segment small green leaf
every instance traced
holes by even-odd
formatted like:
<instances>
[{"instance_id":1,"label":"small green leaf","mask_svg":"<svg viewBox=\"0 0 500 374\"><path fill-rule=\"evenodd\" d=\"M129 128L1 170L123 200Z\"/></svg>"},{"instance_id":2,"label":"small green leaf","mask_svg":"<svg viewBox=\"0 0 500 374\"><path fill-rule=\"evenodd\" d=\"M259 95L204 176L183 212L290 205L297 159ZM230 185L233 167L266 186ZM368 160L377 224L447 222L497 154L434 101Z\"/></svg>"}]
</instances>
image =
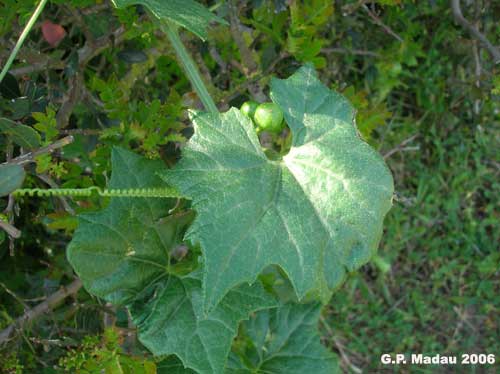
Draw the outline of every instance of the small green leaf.
<instances>
[{"instance_id":1,"label":"small green leaf","mask_svg":"<svg viewBox=\"0 0 500 374\"><path fill-rule=\"evenodd\" d=\"M0 165L0 196L5 196L17 189L21 186L24 180L26 174L22 166L14 164L12 165L7 164L5 165Z\"/></svg>"},{"instance_id":2,"label":"small green leaf","mask_svg":"<svg viewBox=\"0 0 500 374\"><path fill-rule=\"evenodd\" d=\"M252 345L243 352L232 353L228 362L226 374L250 374L255 373L278 374L301 374L305 373L324 374L333 374L341 372L339 366L337 356L321 345L317 328L321 304L287 304L277 308L261 311L256 314L248 321L244 322L242 330L250 339Z\"/></svg>"},{"instance_id":3,"label":"small green leaf","mask_svg":"<svg viewBox=\"0 0 500 374\"><path fill-rule=\"evenodd\" d=\"M36 148L40 146L41 140L40 136L34 129L30 127L25 125L19 124L6 118L0 118L0 132L7 136L11 138L13 142L20 146L25 148L30 149Z\"/></svg>"},{"instance_id":4,"label":"small green leaf","mask_svg":"<svg viewBox=\"0 0 500 374\"><path fill-rule=\"evenodd\" d=\"M59 129L57 127L56 113L54 109L50 107L46 107L46 112L34 112L30 115L38 122L33 127L44 135L44 141L51 141L57 137L59 133Z\"/></svg>"},{"instance_id":5,"label":"small green leaf","mask_svg":"<svg viewBox=\"0 0 500 374\"><path fill-rule=\"evenodd\" d=\"M329 299L334 288L340 284L346 271L352 271L368 261L377 249L382 232L383 218L392 205L393 185L392 176L381 156L360 139L353 124L354 111L346 99L324 86L317 78L313 68L307 66L300 69L287 80L272 80L271 98L282 110L293 135L292 149L282 160L268 160L262 150L250 119L234 108L223 114L201 114L193 120L195 134L184 149L182 158L174 169L163 172L162 176L183 194L192 198L197 217L186 237L202 246L204 257L204 293L206 309L212 309L232 287L245 282L253 282L262 270L271 264L279 265L288 276L300 300L309 293L325 302Z\"/></svg>"},{"instance_id":6,"label":"small green leaf","mask_svg":"<svg viewBox=\"0 0 500 374\"><path fill-rule=\"evenodd\" d=\"M221 23L226 22L212 13L206 8L197 2L192 0L112 0L117 8L123 8L131 5L138 4L146 6L157 18L170 21L177 25L184 27L192 32L205 41L207 35L207 28L211 22L215 21Z\"/></svg>"}]
</instances>

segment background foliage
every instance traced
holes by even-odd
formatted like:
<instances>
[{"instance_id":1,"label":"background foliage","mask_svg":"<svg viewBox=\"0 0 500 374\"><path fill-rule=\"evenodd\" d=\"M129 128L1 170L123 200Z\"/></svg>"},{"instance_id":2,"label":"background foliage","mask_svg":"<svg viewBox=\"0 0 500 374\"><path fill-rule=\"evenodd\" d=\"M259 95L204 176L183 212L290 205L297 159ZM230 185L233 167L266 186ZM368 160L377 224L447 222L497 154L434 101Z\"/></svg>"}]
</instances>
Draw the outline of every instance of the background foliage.
<instances>
[{"instance_id":1,"label":"background foliage","mask_svg":"<svg viewBox=\"0 0 500 374\"><path fill-rule=\"evenodd\" d=\"M221 111L249 99L265 101L271 76L286 78L305 62L314 62L322 81L344 94L357 109L357 126L363 137L384 155L394 175L397 200L385 221L385 231L378 258L350 276L321 317L322 342L339 355L345 371L380 371L380 353L402 352L443 353L500 353L500 321L499 232L498 228L500 88L498 69L485 49L454 21L448 1L401 2L397 1L228 1L208 2L216 14L230 23L209 27L206 43L189 33L181 33ZM0 115L32 129L22 140L44 146L71 134L75 140L61 151L36 157L36 163L27 168L25 187L104 187L109 179L111 146L117 145L173 165L179 157L179 150L192 133L185 109L200 106L166 39L140 6L117 10L108 2L84 0L50 1L20 52L18 60L0 87ZM134 327L122 309L114 309L80 289L31 325L15 333L0 355L0 367L7 372L95 372L103 368L123 367L125 372L154 372L156 365L134 338ZM26 311L75 278L66 258L66 246L76 226L75 213L95 211L107 205L104 199L18 198L14 203L3 197L1 205L5 218L23 232L20 238L13 241L0 231L0 328L5 328ZM0 5L1 62L6 60L36 2L3 0ZM478 1L471 5L462 2L463 14L497 45L500 33L498 2ZM46 20L63 27L66 35L57 45L48 44L41 27ZM21 144L11 146L2 135L2 162L18 154ZM6 135L9 124L2 121L0 129Z\"/></svg>"}]
</instances>

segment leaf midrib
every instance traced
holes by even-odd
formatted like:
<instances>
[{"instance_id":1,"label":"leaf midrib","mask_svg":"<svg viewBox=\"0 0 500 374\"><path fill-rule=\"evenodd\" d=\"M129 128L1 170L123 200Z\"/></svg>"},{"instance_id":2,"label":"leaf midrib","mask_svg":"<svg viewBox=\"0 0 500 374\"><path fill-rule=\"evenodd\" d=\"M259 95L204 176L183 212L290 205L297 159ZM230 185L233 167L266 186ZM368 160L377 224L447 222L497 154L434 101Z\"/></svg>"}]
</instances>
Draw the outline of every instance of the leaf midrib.
<instances>
[{"instance_id":1,"label":"leaf midrib","mask_svg":"<svg viewBox=\"0 0 500 374\"><path fill-rule=\"evenodd\" d=\"M276 165L276 177L274 181L273 193L270 195L272 196L268 201L266 205L263 205L261 213L256 219L254 225L249 225L247 230L243 234L234 246L230 250L231 254L227 258L220 270L217 278L215 282L215 288L220 281L222 275L227 268L229 264L237 249L241 243L248 235L260 222L272 206L275 205L280 189L282 178L282 173L281 162L269 161L269 163ZM263 163L262 167L267 166L267 163Z\"/></svg>"}]
</instances>

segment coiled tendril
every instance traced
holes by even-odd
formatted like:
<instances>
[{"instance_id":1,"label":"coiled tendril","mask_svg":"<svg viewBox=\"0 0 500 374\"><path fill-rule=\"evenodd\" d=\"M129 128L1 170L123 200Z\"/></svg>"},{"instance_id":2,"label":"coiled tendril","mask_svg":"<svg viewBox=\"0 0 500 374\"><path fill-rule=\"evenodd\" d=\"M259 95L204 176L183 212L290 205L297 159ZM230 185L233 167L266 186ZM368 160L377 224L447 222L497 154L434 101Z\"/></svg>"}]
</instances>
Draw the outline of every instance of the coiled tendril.
<instances>
[{"instance_id":1,"label":"coiled tendril","mask_svg":"<svg viewBox=\"0 0 500 374\"><path fill-rule=\"evenodd\" d=\"M13 196L28 196L32 197L35 196L39 197L62 196L89 197L93 194L105 197L131 197L154 198L162 198L173 197L177 198L182 196L173 188L150 188L128 189L102 189L96 186L80 189L63 188L55 189L42 189L38 188L28 189L18 189L13 192Z\"/></svg>"}]
</instances>

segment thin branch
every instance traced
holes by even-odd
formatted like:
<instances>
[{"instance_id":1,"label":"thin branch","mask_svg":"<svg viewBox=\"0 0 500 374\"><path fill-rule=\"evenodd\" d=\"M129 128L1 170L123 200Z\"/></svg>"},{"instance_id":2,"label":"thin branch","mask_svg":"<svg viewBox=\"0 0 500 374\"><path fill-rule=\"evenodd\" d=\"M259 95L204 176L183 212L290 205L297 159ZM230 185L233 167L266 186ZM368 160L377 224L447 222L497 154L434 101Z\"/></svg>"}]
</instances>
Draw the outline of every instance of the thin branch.
<instances>
[{"instance_id":1,"label":"thin branch","mask_svg":"<svg viewBox=\"0 0 500 374\"><path fill-rule=\"evenodd\" d=\"M388 158L395 153L404 150L417 150L419 149L418 145L417 147L406 147L405 149L405 146L414 140L419 136L419 133L416 133L402 142L394 148L383 155L383 158L386 159Z\"/></svg>"},{"instance_id":2,"label":"thin branch","mask_svg":"<svg viewBox=\"0 0 500 374\"><path fill-rule=\"evenodd\" d=\"M62 104L56 116L57 124L57 128L64 128L68 125L70 117L76 104L79 102L82 96L84 84L82 76L85 68L91 59L98 55L103 51L113 45L121 43L124 39L125 29L121 26L108 35L95 40L92 38L88 38L84 46L77 51L79 63L78 70L74 76L68 81L68 92L64 95ZM12 70L11 73L16 76L27 74L46 69L57 68L63 68L65 63L61 61L53 61L48 59L36 64Z\"/></svg>"},{"instance_id":3,"label":"thin branch","mask_svg":"<svg viewBox=\"0 0 500 374\"><path fill-rule=\"evenodd\" d=\"M74 141L74 137L70 135L63 138L49 145L33 151L21 155L3 164L13 164L22 165L27 163L34 162L36 157L43 154L50 153L71 143Z\"/></svg>"},{"instance_id":4,"label":"thin branch","mask_svg":"<svg viewBox=\"0 0 500 374\"><path fill-rule=\"evenodd\" d=\"M87 8L81 10L81 13L84 15L89 15L97 13L110 8L109 3L107 2L103 2L105 3L100 4Z\"/></svg>"},{"instance_id":5,"label":"thin branch","mask_svg":"<svg viewBox=\"0 0 500 374\"><path fill-rule=\"evenodd\" d=\"M106 36L100 38L96 40L92 43L86 43L83 47L78 50L78 55L80 67L85 66L91 59L99 54L106 49L113 45L119 44L124 40L125 28L121 26Z\"/></svg>"},{"instance_id":6,"label":"thin branch","mask_svg":"<svg viewBox=\"0 0 500 374\"><path fill-rule=\"evenodd\" d=\"M377 15L373 12L364 4L361 6L363 10L367 12L367 13L374 22L376 24L382 28L386 33L390 35L396 39L400 42L403 42L403 39L388 26L383 23Z\"/></svg>"},{"instance_id":7,"label":"thin branch","mask_svg":"<svg viewBox=\"0 0 500 374\"><path fill-rule=\"evenodd\" d=\"M42 71L46 69L63 69L66 65L65 61L57 60L53 60L48 57L40 61L24 66L16 68L10 70L10 72L14 77L18 77L30 74L35 72Z\"/></svg>"},{"instance_id":8,"label":"thin branch","mask_svg":"<svg viewBox=\"0 0 500 374\"><path fill-rule=\"evenodd\" d=\"M66 8L82 31L85 37L86 41L93 43L95 38L90 30L87 26L79 9L74 8L71 6L67 6Z\"/></svg>"},{"instance_id":9,"label":"thin branch","mask_svg":"<svg viewBox=\"0 0 500 374\"><path fill-rule=\"evenodd\" d=\"M331 48L323 48L320 52L327 53L349 54L355 55L366 56L380 57L380 54L376 52L366 50L352 49L337 47L333 47Z\"/></svg>"},{"instance_id":10,"label":"thin branch","mask_svg":"<svg viewBox=\"0 0 500 374\"><path fill-rule=\"evenodd\" d=\"M233 0L229 2L230 28L231 34L240 53L241 61L243 66L245 70L245 75L248 76L257 71L258 67L255 61L251 51L248 47L243 37L243 34L241 30L241 24L238 15L237 2Z\"/></svg>"},{"instance_id":11,"label":"thin branch","mask_svg":"<svg viewBox=\"0 0 500 374\"><path fill-rule=\"evenodd\" d=\"M83 88L85 84L83 80L83 72L86 66L92 58L96 56L104 50L116 43L121 42L125 31L122 26L114 31L108 36L95 40L92 38L88 38L84 46L78 51L79 65L77 72L68 82L68 92L64 95L63 102L57 114L57 124L58 128L64 128L68 125L70 117L76 104L79 102L82 95Z\"/></svg>"},{"instance_id":12,"label":"thin branch","mask_svg":"<svg viewBox=\"0 0 500 374\"><path fill-rule=\"evenodd\" d=\"M21 235L21 231L19 230L11 224L1 219L0 220L0 228L6 232L11 238L18 239Z\"/></svg>"},{"instance_id":13,"label":"thin branch","mask_svg":"<svg viewBox=\"0 0 500 374\"><path fill-rule=\"evenodd\" d=\"M6 207L3 212L7 215L8 219L2 227L3 230L9 233L9 254L11 257L14 256L14 240L21 236L21 232L14 226L14 217L15 199L11 192L8 197L8 202ZM9 162L12 160L13 152L13 145L11 141L8 140L6 150L6 161Z\"/></svg>"},{"instance_id":14,"label":"thin branch","mask_svg":"<svg viewBox=\"0 0 500 374\"><path fill-rule=\"evenodd\" d=\"M128 325L127 329L122 329L121 331L122 335L125 335L125 340L124 344L126 349L126 352L130 354L132 353L133 348L135 348L137 339L137 329L132 319L132 317L129 311L127 309Z\"/></svg>"},{"instance_id":15,"label":"thin branch","mask_svg":"<svg viewBox=\"0 0 500 374\"><path fill-rule=\"evenodd\" d=\"M479 44L477 40L473 40L472 43L472 52L474 57L475 69L475 78L476 76L475 86L480 89L481 83L481 75L482 69L480 55L480 47L477 45ZM478 98L474 100L473 110L476 115L480 114L481 106L481 100Z\"/></svg>"},{"instance_id":16,"label":"thin branch","mask_svg":"<svg viewBox=\"0 0 500 374\"><path fill-rule=\"evenodd\" d=\"M211 56L220 68L222 73L226 74L228 67L227 69L227 64L223 59L217 50L215 46L216 45L210 45L209 48L209 52Z\"/></svg>"},{"instance_id":17,"label":"thin branch","mask_svg":"<svg viewBox=\"0 0 500 374\"><path fill-rule=\"evenodd\" d=\"M361 6L365 4L371 2L368 0L359 0L355 3L344 5L341 7L341 11L343 16L346 17L357 11Z\"/></svg>"},{"instance_id":18,"label":"thin branch","mask_svg":"<svg viewBox=\"0 0 500 374\"><path fill-rule=\"evenodd\" d=\"M14 292L7 287L4 283L0 282L0 286L19 303L26 309L28 309L29 308L25 301Z\"/></svg>"},{"instance_id":19,"label":"thin branch","mask_svg":"<svg viewBox=\"0 0 500 374\"><path fill-rule=\"evenodd\" d=\"M59 303L69 296L76 294L82 286L82 282L78 279L77 279L67 286L63 287L51 295L43 302L39 304L32 309L26 311L23 315L19 317L10 325L2 331L0 333L0 345L7 342L14 331L23 329L26 325L58 306Z\"/></svg>"},{"instance_id":20,"label":"thin branch","mask_svg":"<svg viewBox=\"0 0 500 374\"><path fill-rule=\"evenodd\" d=\"M116 307L114 307L112 303L107 302L105 305L106 309L107 309L111 312L105 311L103 314L103 325L105 329L115 326L117 318L116 315Z\"/></svg>"},{"instance_id":21,"label":"thin branch","mask_svg":"<svg viewBox=\"0 0 500 374\"><path fill-rule=\"evenodd\" d=\"M112 45L120 44L124 39L125 29L122 25L109 34L93 41L87 41L84 46L77 51L80 66L84 66L93 58ZM64 61L58 60L54 60L48 57L41 61L30 65L24 66L10 70L11 74L17 77L47 69L62 69L68 64Z\"/></svg>"},{"instance_id":22,"label":"thin branch","mask_svg":"<svg viewBox=\"0 0 500 374\"><path fill-rule=\"evenodd\" d=\"M45 174L38 174L37 176L44 182L49 185L50 188L54 189L58 189L61 187L47 175ZM76 214L74 210L70 205L67 200L66 197L62 196L57 196L63 207L66 212L72 215Z\"/></svg>"},{"instance_id":23,"label":"thin branch","mask_svg":"<svg viewBox=\"0 0 500 374\"><path fill-rule=\"evenodd\" d=\"M340 341L335 335L323 316L320 316L320 321L323 326L326 330L328 334L333 340L335 344L335 345L339 352L342 360L345 365L351 368L351 369L354 373L359 374L363 371L352 363L349 357L346 353L344 349L344 346Z\"/></svg>"},{"instance_id":24,"label":"thin branch","mask_svg":"<svg viewBox=\"0 0 500 374\"><path fill-rule=\"evenodd\" d=\"M233 0L229 3L230 31L232 36L239 51L242 69L243 74L248 78L254 75L258 70L258 65L250 49L243 38L242 27L238 14L237 0ZM248 90L255 99L260 102L263 102L267 100L266 96L259 85L251 82L248 86Z\"/></svg>"},{"instance_id":25,"label":"thin branch","mask_svg":"<svg viewBox=\"0 0 500 374\"><path fill-rule=\"evenodd\" d=\"M468 31L471 36L479 41L492 57L495 64L500 64L500 49L496 47L475 27L469 22L465 18L462 13L460 6L460 0L451 0L450 4L455 21Z\"/></svg>"},{"instance_id":26,"label":"thin branch","mask_svg":"<svg viewBox=\"0 0 500 374\"><path fill-rule=\"evenodd\" d=\"M93 136L97 136L101 135L103 131L100 129L62 129L58 132L63 135L76 135Z\"/></svg>"},{"instance_id":27,"label":"thin branch","mask_svg":"<svg viewBox=\"0 0 500 374\"><path fill-rule=\"evenodd\" d=\"M267 77L274 69L278 63L289 56L286 52L282 52L262 73L256 74L246 80L241 84L235 87L225 94L218 99L221 103L221 108L227 108L227 103L228 103L248 88L250 84L255 84L262 79Z\"/></svg>"},{"instance_id":28,"label":"thin branch","mask_svg":"<svg viewBox=\"0 0 500 374\"><path fill-rule=\"evenodd\" d=\"M68 91L64 95L62 100L62 104L57 113L56 118L57 126L59 129L64 128L69 124L69 120L75 106L79 101L82 95L82 88L84 84L80 71L78 71L68 80Z\"/></svg>"}]
</instances>

